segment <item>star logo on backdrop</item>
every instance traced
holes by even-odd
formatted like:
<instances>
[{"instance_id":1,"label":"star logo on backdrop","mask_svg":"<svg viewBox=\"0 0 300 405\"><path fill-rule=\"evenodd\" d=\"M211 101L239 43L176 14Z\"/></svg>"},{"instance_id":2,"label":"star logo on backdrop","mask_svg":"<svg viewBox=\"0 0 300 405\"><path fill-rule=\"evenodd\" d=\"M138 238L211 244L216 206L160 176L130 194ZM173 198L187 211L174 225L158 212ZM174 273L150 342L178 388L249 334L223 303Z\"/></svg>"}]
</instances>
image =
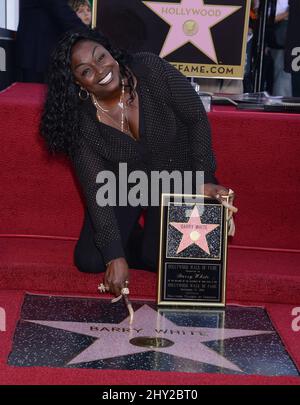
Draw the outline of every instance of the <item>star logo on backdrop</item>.
<instances>
[{"instance_id":1,"label":"star logo on backdrop","mask_svg":"<svg viewBox=\"0 0 300 405\"><path fill-rule=\"evenodd\" d=\"M94 342L69 362L68 365L71 365L125 356L152 351L163 353L175 356L179 358L187 359L237 371L243 372L238 366L204 344L205 342L218 341L239 337L245 337L273 333L269 331L217 328L195 327L179 326L145 304L136 311L133 324L129 327L129 317L117 324L111 323L94 323L53 321L25 320L31 323L67 331L96 338ZM162 338L172 343L167 347L142 347L133 343L137 337L155 341L155 339Z\"/></svg>"},{"instance_id":2,"label":"star logo on backdrop","mask_svg":"<svg viewBox=\"0 0 300 405\"><path fill-rule=\"evenodd\" d=\"M181 0L181 3L154 2L150 1L143 1L143 3L167 23L171 26L166 39L160 53L160 57L164 57L186 44L191 43L214 62L218 64L214 43L212 38L211 29L213 27L239 10L242 6L208 5L204 4L203 0Z\"/></svg>"},{"instance_id":3,"label":"star logo on backdrop","mask_svg":"<svg viewBox=\"0 0 300 405\"><path fill-rule=\"evenodd\" d=\"M206 235L214 230L220 226L219 224L202 224L201 220L197 206L195 205L193 209L190 217L188 222L180 223L170 222L170 226L171 225L183 234L181 241L176 253L178 254L184 250L191 245L195 244L198 246L208 254L210 255L210 252L206 237Z\"/></svg>"}]
</instances>

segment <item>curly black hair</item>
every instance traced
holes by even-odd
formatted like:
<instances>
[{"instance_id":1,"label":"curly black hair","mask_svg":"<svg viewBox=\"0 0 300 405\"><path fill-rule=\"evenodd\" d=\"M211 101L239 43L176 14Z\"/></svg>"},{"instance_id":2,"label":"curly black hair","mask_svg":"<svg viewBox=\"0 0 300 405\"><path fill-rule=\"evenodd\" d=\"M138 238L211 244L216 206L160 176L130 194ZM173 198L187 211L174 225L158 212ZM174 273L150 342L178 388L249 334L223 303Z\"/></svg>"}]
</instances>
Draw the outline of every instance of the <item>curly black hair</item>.
<instances>
[{"instance_id":1,"label":"curly black hair","mask_svg":"<svg viewBox=\"0 0 300 405\"><path fill-rule=\"evenodd\" d=\"M52 55L47 82L48 84L48 90L41 121L40 130L42 136L45 140L49 150L53 154L60 152L72 157L80 143L79 126L79 110L82 103L78 95L80 88L75 82L71 69L71 51L73 47L78 41L85 40L90 40L99 43L110 52L114 59L118 60L121 76L127 78L130 95L129 102L132 102L135 96L134 78L128 66L132 60L132 56L123 51L112 47L108 39L100 33L94 30L87 28L83 30L74 32L69 32L62 38Z\"/></svg>"}]
</instances>

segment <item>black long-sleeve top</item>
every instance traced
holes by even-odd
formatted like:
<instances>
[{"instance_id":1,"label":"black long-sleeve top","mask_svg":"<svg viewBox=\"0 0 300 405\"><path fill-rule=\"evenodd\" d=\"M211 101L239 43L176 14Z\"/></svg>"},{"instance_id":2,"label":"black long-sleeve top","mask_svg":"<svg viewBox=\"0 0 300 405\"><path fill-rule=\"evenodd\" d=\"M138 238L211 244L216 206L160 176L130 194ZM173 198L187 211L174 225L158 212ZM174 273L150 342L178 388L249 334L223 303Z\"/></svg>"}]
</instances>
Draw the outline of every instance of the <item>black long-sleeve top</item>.
<instances>
[{"instance_id":1,"label":"black long-sleeve top","mask_svg":"<svg viewBox=\"0 0 300 405\"><path fill-rule=\"evenodd\" d=\"M167 62L152 53L141 53L135 55L130 67L137 78L138 83L137 92L139 97L140 119L140 140L136 141L120 131L98 121L96 117L96 110L90 99L82 103L80 114L80 122L81 144L72 159L80 183L84 192L88 209L92 219L95 233L95 243L100 250L106 262L118 257L125 256L118 227L113 208L109 206L101 207L96 203L96 195L100 186L96 182L97 174L104 170L110 170L117 174L120 162L127 162L129 169L143 169L149 174L151 170L163 171L183 170L204 171L205 183L214 182L215 164L211 143L210 129L206 113L198 96L186 78Z\"/></svg>"}]
</instances>

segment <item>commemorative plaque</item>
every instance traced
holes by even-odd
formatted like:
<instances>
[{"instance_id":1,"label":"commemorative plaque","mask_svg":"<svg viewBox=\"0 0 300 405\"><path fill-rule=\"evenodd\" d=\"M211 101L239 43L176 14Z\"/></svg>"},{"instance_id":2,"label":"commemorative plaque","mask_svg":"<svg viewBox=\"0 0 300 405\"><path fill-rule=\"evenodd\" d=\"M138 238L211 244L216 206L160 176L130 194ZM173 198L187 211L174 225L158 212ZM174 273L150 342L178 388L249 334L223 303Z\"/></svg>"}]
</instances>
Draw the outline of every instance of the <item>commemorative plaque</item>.
<instances>
[{"instance_id":1,"label":"commemorative plaque","mask_svg":"<svg viewBox=\"0 0 300 405\"><path fill-rule=\"evenodd\" d=\"M160 242L159 273L158 292L158 305L171 306L202 306L221 307L225 305L227 246L227 236L228 210L218 201L202 195L194 195L162 194Z\"/></svg>"}]
</instances>

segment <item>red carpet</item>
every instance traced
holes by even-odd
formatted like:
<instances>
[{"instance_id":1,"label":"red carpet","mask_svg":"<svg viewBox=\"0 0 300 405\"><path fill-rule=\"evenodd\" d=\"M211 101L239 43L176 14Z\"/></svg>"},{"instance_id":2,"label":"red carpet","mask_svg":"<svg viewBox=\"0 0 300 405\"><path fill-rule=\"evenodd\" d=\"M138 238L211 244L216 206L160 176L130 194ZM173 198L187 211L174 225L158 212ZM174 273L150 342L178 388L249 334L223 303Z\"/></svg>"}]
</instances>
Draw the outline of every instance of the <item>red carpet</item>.
<instances>
[{"instance_id":1,"label":"red carpet","mask_svg":"<svg viewBox=\"0 0 300 405\"><path fill-rule=\"evenodd\" d=\"M78 272L72 263L72 255L75 242L71 241L29 238L0 238L1 266L0 289L24 289L34 291L68 292L84 294L95 294L97 285L102 275L88 275ZM238 302L266 302L300 304L300 298L299 253L290 253L242 249L229 247L228 265L227 300ZM156 275L147 271L133 270L131 275L132 285L132 290L135 295L140 296L142 290L145 297L155 297L156 289ZM152 287L145 289L141 283Z\"/></svg>"},{"instance_id":2,"label":"red carpet","mask_svg":"<svg viewBox=\"0 0 300 405\"><path fill-rule=\"evenodd\" d=\"M0 117L2 141L0 159L0 183L3 190L0 201L0 305L7 310L8 331L0 334L1 346L0 382L4 384L33 383L112 384L285 384L300 383L298 378L217 375L149 372L123 372L113 371L44 369L38 368L22 369L5 366L5 361L9 352L15 323L18 318L23 290L71 294L94 294L100 277L80 274L73 266L72 251L81 226L83 207L77 186L67 161L63 158L53 159L48 156L38 132L38 128L45 89L42 85L17 84L0 94ZM237 233L229 250L227 296L228 302L247 303L264 302L271 317L294 361L299 365L299 334L291 331L290 323L292 306L300 306L300 218L298 211L300 198L299 151L300 118L295 114L280 114L237 112L233 108L217 107L209 115L213 136L213 142L218 164L218 180L234 189L237 195L236 203L240 210L236 217ZM156 275L147 272L131 271L131 289L134 296L147 298L156 296Z\"/></svg>"}]
</instances>

